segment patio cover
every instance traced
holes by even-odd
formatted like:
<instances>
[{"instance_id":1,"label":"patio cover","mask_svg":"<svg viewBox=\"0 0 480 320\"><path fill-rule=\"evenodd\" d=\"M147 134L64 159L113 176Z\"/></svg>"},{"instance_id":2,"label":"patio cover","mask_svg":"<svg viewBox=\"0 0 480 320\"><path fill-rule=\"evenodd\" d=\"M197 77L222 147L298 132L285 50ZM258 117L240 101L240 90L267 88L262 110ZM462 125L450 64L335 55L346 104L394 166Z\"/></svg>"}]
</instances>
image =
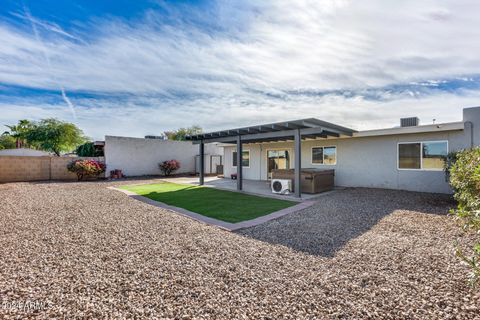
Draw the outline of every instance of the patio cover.
<instances>
[{"instance_id":1,"label":"patio cover","mask_svg":"<svg viewBox=\"0 0 480 320\"><path fill-rule=\"evenodd\" d=\"M241 160L243 143L252 143L282 141L294 141L295 147L295 185L300 186L301 160L301 141L307 139L325 138L332 137L351 136L356 131L351 129L317 119L313 118L304 119L282 122L258 125L199 134L185 137L195 144L199 144L200 162L200 185L204 184L204 144L217 142L226 143L235 143L237 146L237 189L242 191L242 162ZM300 187L295 188L295 196L301 197Z\"/></svg>"}]
</instances>

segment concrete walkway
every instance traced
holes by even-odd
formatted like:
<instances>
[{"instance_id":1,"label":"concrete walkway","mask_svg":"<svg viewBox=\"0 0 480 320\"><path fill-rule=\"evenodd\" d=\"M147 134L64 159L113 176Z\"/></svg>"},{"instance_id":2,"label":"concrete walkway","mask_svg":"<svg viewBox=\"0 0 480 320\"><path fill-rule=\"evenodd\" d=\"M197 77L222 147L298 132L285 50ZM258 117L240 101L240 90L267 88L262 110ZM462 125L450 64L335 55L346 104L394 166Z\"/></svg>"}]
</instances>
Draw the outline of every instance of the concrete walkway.
<instances>
[{"instance_id":1,"label":"concrete walkway","mask_svg":"<svg viewBox=\"0 0 480 320\"><path fill-rule=\"evenodd\" d=\"M153 200L130 191L112 187L107 187L110 189L122 192L132 198L154 206L168 210L182 215L203 223L221 228L228 231L234 231L259 225L266 222L309 207L316 203L313 201L305 201L301 202L296 205L250 220L234 223L227 222L204 216L200 214L184 209Z\"/></svg>"}]
</instances>

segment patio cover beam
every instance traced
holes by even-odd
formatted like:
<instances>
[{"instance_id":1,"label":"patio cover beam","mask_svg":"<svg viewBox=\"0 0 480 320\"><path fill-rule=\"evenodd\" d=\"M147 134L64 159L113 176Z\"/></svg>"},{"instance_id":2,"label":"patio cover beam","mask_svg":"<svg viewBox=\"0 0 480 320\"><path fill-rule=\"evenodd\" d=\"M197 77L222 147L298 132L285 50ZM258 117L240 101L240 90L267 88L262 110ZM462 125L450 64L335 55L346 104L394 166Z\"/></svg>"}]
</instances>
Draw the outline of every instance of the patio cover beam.
<instances>
[{"instance_id":1,"label":"patio cover beam","mask_svg":"<svg viewBox=\"0 0 480 320\"><path fill-rule=\"evenodd\" d=\"M249 127L239 128L201 134L186 137L196 145L201 139L205 143L219 142L222 143L236 143L237 136L241 136L243 143L260 142L265 141L294 140L295 130L300 130L300 136L311 138L321 138L347 136L352 136L355 130L344 127L328 122L313 118L304 119L274 123L257 125Z\"/></svg>"},{"instance_id":2,"label":"patio cover beam","mask_svg":"<svg viewBox=\"0 0 480 320\"><path fill-rule=\"evenodd\" d=\"M189 140L196 144L200 143L199 141L203 139L204 143L220 142L221 143L236 143L236 137L240 135L244 142L265 140L269 139L282 138L293 139L295 133L294 131L299 129L301 135L306 136L325 137L329 136L334 137L347 136L351 136L357 131L348 128L314 118L303 119L283 122L267 124L257 125L249 127L239 128L195 135L191 136L187 136L187 140Z\"/></svg>"},{"instance_id":3,"label":"patio cover beam","mask_svg":"<svg viewBox=\"0 0 480 320\"><path fill-rule=\"evenodd\" d=\"M300 198L301 196L301 129L297 129L293 132L295 133L294 138L294 153L295 153L294 157L295 161L294 172L294 192L296 197Z\"/></svg>"},{"instance_id":4,"label":"patio cover beam","mask_svg":"<svg viewBox=\"0 0 480 320\"><path fill-rule=\"evenodd\" d=\"M204 166L205 168L204 161L204 144L203 140L201 140L199 146L199 185L204 185Z\"/></svg>"},{"instance_id":5,"label":"patio cover beam","mask_svg":"<svg viewBox=\"0 0 480 320\"><path fill-rule=\"evenodd\" d=\"M283 130L268 132L248 134L240 135L243 142L253 141L254 140L259 141L265 139L265 140L275 138L292 138L297 130L300 130L301 135L317 135L319 136L323 134L333 135L337 136L340 133L329 131L331 130L326 131L320 127L311 128L288 130ZM210 138L203 139L204 143L218 142L233 143L237 140L235 136L224 136L226 137ZM193 143L199 143L199 141L193 141Z\"/></svg>"},{"instance_id":6,"label":"patio cover beam","mask_svg":"<svg viewBox=\"0 0 480 320\"><path fill-rule=\"evenodd\" d=\"M243 172L242 163L242 140L240 135L238 135L237 138L237 190L241 191L243 186L242 185L243 181L242 170Z\"/></svg>"}]
</instances>

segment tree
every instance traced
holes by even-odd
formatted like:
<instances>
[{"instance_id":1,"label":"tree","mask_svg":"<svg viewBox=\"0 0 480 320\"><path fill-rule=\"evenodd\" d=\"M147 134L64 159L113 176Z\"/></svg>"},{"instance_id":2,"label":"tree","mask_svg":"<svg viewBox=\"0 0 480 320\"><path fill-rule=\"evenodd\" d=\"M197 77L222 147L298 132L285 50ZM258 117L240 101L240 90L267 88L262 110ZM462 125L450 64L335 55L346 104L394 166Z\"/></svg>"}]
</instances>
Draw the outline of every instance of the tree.
<instances>
[{"instance_id":1,"label":"tree","mask_svg":"<svg viewBox=\"0 0 480 320\"><path fill-rule=\"evenodd\" d=\"M86 141L82 131L75 125L71 123L65 122L53 118L49 118L32 123L26 134L26 140L31 144L42 150L54 152L59 157L61 152L66 152L74 150L79 145Z\"/></svg>"},{"instance_id":2,"label":"tree","mask_svg":"<svg viewBox=\"0 0 480 320\"><path fill-rule=\"evenodd\" d=\"M86 142L76 148L76 154L81 157L97 157L104 156L103 152L101 150L97 150L93 142Z\"/></svg>"},{"instance_id":3,"label":"tree","mask_svg":"<svg viewBox=\"0 0 480 320\"><path fill-rule=\"evenodd\" d=\"M198 126L190 126L192 127L185 128L181 128L176 130L170 131L165 131L164 133L168 138L168 140L173 140L182 141L186 140L186 136L199 134L203 132L202 128Z\"/></svg>"},{"instance_id":4,"label":"tree","mask_svg":"<svg viewBox=\"0 0 480 320\"><path fill-rule=\"evenodd\" d=\"M6 127L10 129L10 132L6 132L16 140L16 147L20 148L21 147L25 146L26 147L28 146L27 135L30 130L31 130L33 123L28 120L24 119L19 121L17 125L6 125Z\"/></svg>"},{"instance_id":5,"label":"tree","mask_svg":"<svg viewBox=\"0 0 480 320\"><path fill-rule=\"evenodd\" d=\"M16 140L14 137L7 133L5 133L0 136L0 150L3 149L12 149L16 148Z\"/></svg>"}]
</instances>

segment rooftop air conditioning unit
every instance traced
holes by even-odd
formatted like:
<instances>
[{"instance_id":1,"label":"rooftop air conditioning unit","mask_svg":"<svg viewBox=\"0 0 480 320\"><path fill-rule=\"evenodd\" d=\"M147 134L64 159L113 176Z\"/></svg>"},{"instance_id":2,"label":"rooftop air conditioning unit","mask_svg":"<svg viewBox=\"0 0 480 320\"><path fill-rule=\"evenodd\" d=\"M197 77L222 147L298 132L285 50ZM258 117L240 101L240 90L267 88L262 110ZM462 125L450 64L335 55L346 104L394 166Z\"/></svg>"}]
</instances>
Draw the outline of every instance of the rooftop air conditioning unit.
<instances>
[{"instance_id":1,"label":"rooftop air conditioning unit","mask_svg":"<svg viewBox=\"0 0 480 320\"><path fill-rule=\"evenodd\" d=\"M278 194L289 194L292 190L292 181L289 179L272 179L271 184L272 192Z\"/></svg>"},{"instance_id":2,"label":"rooftop air conditioning unit","mask_svg":"<svg viewBox=\"0 0 480 320\"><path fill-rule=\"evenodd\" d=\"M417 117L411 117L409 118L402 118L400 119L401 127L410 127L419 126L420 122L419 118Z\"/></svg>"}]
</instances>

